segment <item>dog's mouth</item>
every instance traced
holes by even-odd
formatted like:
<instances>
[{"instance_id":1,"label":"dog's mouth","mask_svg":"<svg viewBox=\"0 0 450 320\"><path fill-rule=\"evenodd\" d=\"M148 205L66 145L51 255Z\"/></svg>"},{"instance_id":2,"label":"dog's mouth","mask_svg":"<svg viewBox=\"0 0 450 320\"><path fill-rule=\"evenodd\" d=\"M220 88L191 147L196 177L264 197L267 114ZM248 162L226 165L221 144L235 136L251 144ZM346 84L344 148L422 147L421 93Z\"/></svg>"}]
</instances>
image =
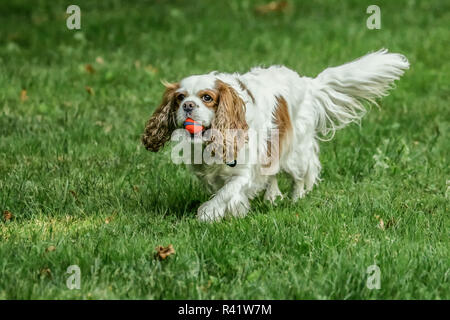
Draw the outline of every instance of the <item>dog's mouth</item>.
<instances>
[{"instance_id":1,"label":"dog's mouth","mask_svg":"<svg viewBox=\"0 0 450 320\"><path fill-rule=\"evenodd\" d=\"M182 128L193 137L204 136L205 132L212 128L210 123L208 126L203 126L201 122L191 118L186 118L179 126L180 130Z\"/></svg>"}]
</instances>

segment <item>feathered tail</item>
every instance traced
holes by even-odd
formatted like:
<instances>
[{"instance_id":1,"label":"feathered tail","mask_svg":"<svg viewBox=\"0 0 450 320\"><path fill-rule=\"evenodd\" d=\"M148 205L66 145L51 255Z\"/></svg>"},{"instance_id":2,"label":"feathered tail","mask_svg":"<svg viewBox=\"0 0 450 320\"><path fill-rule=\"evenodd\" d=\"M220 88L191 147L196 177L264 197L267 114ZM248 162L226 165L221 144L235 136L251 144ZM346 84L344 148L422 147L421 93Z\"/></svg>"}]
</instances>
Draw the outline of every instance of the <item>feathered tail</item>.
<instances>
[{"instance_id":1,"label":"feathered tail","mask_svg":"<svg viewBox=\"0 0 450 320\"><path fill-rule=\"evenodd\" d=\"M328 140L333 138L335 131L345 126L351 122L359 121L366 111L362 103L364 101L376 104L375 99L387 95L387 91L393 87L394 80L398 80L405 70L409 68L409 63L406 57L400 54L394 53L389 53L385 48L376 52L368 54L356 60L337 67L327 68L312 81L312 89L310 93L312 96L313 106L317 116L316 128L324 137L329 136Z\"/></svg>"}]
</instances>

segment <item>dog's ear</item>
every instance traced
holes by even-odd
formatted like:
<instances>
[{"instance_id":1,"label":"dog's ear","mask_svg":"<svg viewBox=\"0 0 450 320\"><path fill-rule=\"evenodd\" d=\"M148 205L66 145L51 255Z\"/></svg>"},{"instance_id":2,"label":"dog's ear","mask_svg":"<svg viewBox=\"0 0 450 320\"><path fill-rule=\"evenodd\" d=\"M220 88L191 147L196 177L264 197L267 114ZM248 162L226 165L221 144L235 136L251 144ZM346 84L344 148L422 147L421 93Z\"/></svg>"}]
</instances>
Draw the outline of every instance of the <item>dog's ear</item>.
<instances>
[{"instance_id":1,"label":"dog's ear","mask_svg":"<svg viewBox=\"0 0 450 320\"><path fill-rule=\"evenodd\" d=\"M245 119L245 104L234 89L229 85L217 79L216 83L216 87L219 93L219 97L218 106L213 120L211 124L211 129L218 131L219 135L215 136L213 132L212 142L216 146L212 148L216 150L223 150L223 158L226 163L232 162L237 159L238 151L246 143L248 126ZM222 149L219 148L221 143Z\"/></svg>"},{"instance_id":2,"label":"dog's ear","mask_svg":"<svg viewBox=\"0 0 450 320\"><path fill-rule=\"evenodd\" d=\"M146 149L156 153L170 138L172 133L176 127L176 91L179 87L179 83L173 83L163 82L166 89L163 95L161 103L148 121L147 121L144 133L142 137L142 142Z\"/></svg>"}]
</instances>

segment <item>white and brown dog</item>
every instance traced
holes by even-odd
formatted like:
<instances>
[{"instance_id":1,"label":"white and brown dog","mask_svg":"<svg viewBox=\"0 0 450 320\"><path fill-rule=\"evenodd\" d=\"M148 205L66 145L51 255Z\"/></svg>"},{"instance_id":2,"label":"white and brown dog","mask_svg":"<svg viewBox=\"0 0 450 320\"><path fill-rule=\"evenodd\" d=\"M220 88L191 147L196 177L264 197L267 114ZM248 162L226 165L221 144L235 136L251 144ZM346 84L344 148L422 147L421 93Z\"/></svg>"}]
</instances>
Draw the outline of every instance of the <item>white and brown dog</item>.
<instances>
[{"instance_id":1,"label":"white and brown dog","mask_svg":"<svg viewBox=\"0 0 450 320\"><path fill-rule=\"evenodd\" d=\"M287 172L294 180L292 199L296 201L310 191L318 181L320 168L318 140L324 137L331 139L336 131L352 122L360 120L365 111L362 101L374 103L374 99L386 95L388 90L410 65L403 55L380 50L338 67L328 68L315 78L303 77L283 66L272 66L268 68L255 68L244 74L232 74L213 72L208 74L190 76L177 83L165 83L166 89L161 103L147 123L142 140L148 150L156 152L169 140L175 129L181 128L186 119L190 118L202 124L204 128L219 131L219 138L214 135L202 140L204 147L213 146L212 153L220 154L221 162L210 164L204 163L189 165L215 196L198 208L198 219L205 221L216 221L227 215L244 217L250 208L249 200L265 189L265 199L273 202L281 193L278 187L276 174L281 171ZM240 161L242 155L256 150L271 162L277 162L276 168L269 163L272 170L267 170L267 161L250 161L245 157ZM249 134L250 130L260 136L256 143L250 143ZM234 135L227 134L227 130L233 131Z\"/></svg>"}]
</instances>

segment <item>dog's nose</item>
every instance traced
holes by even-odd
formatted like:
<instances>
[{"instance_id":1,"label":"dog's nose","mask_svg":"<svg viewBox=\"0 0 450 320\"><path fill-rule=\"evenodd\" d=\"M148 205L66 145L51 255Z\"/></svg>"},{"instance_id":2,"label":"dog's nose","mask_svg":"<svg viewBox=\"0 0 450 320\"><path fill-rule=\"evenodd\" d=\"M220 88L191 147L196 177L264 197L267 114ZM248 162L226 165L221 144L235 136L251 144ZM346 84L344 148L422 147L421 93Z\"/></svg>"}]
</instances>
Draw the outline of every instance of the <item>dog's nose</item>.
<instances>
[{"instance_id":1,"label":"dog's nose","mask_svg":"<svg viewBox=\"0 0 450 320\"><path fill-rule=\"evenodd\" d=\"M196 105L195 103L191 101L188 101L183 104L183 109L184 111L189 113L192 112L192 111Z\"/></svg>"}]
</instances>

